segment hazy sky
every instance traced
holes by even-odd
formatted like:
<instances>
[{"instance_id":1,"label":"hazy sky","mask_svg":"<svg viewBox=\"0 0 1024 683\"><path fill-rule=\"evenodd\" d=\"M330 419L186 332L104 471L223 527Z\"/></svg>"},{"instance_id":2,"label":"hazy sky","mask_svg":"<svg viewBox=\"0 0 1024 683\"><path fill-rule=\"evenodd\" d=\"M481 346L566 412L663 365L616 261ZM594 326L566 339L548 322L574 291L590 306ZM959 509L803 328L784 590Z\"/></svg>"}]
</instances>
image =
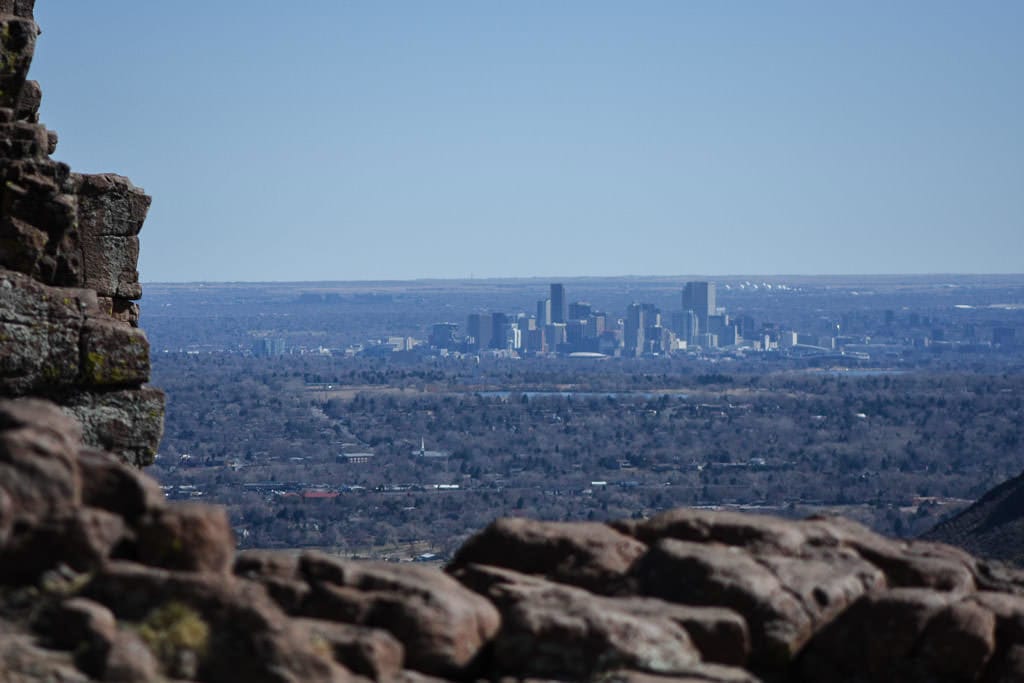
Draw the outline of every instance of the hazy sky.
<instances>
[{"instance_id":1,"label":"hazy sky","mask_svg":"<svg viewBox=\"0 0 1024 683\"><path fill-rule=\"evenodd\" d=\"M37 19L43 29L31 74L44 86L43 121L61 134L57 157L83 172L122 172L155 197L142 238L141 276L144 281L369 279L381 278L761 273L1024 272L1024 2L595 2L390 2L207 0L202 2L38 0Z\"/></svg>"}]
</instances>

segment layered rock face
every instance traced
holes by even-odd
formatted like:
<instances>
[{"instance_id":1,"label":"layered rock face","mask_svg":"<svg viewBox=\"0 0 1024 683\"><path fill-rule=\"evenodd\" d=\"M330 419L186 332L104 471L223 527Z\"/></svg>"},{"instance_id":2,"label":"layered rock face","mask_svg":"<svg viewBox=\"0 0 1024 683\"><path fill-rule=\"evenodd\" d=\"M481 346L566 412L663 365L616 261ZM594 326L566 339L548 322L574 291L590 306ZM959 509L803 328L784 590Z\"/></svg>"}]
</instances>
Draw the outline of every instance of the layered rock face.
<instances>
[{"instance_id":1,"label":"layered rock face","mask_svg":"<svg viewBox=\"0 0 1024 683\"><path fill-rule=\"evenodd\" d=\"M87 175L72 173L67 165L51 159L58 137L39 123L40 86L26 78L39 31L33 19L33 0L0 0L0 269L0 395L46 397L80 420L86 444L110 450L126 461L140 466L151 462L162 432L163 396L159 391L143 387L149 376L149 345L138 325L138 299L142 296L136 269L139 250L138 234L150 205L150 198L125 178L113 174Z\"/></svg>"},{"instance_id":2,"label":"layered rock face","mask_svg":"<svg viewBox=\"0 0 1024 683\"><path fill-rule=\"evenodd\" d=\"M933 681L1024 681L1024 574L983 562L947 545L889 540L841 518L814 518L798 522L726 512L678 509L651 518L602 524L543 522L517 518L498 520L465 543L445 570L419 565L351 561L319 552L235 551L231 527L222 507L167 503L155 481L112 455L83 445L80 426L56 405L37 399L0 400L0 681L336 681L525 680L748 683L756 681Z\"/></svg>"}]
</instances>

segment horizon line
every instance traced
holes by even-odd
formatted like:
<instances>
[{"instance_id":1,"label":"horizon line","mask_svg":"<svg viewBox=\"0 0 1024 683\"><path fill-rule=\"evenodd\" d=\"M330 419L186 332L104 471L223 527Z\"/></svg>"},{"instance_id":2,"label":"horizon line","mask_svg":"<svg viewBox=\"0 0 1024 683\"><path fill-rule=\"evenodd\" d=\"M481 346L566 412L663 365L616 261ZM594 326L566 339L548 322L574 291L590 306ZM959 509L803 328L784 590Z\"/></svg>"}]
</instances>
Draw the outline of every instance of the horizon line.
<instances>
[{"instance_id":1,"label":"horizon line","mask_svg":"<svg viewBox=\"0 0 1024 683\"><path fill-rule=\"evenodd\" d=\"M592 280L662 280L675 279L683 281L695 281L725 279L778 278L820 279L825 278L892 278L897 277L930 278L950 277L954 278L975 277L993 277L997 278L1024 277L1024 272L891 272L887 273L799 273L768 274L762 273L708 275L704 274L689 274L677 275L655 274L642 275L630 274L615 275L529 276L443 277L380 278L372 279L265 280L159 280L139 281L143 286L152 285L236 285L283 284L329 284L458 282L517 281L539 281L550 282Z\"/></svg>"}]
</instances>

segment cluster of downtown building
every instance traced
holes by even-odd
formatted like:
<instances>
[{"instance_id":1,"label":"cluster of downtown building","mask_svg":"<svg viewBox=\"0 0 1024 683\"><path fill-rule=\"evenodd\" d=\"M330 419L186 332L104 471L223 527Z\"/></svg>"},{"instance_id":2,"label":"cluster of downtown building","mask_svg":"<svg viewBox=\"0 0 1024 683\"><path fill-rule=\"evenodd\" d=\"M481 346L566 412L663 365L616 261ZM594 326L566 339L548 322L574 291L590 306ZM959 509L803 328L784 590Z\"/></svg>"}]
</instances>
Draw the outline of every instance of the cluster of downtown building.
<instances>
[{"instance_id":1,"label":"cluster of downtown building","mask_svg":"<svg viewBox=\"0 0 1024 683\"><path fill-rule=\"evenodd\" d=\"M564 285L557 283L551 284L549 297L537 301L535 314L521 313L513 315L497 312L469 314L463 335L455 323L438 323L432 326L429 344L433 347L452 351L475 352L490 350L497 352L537 354L590 355L637 357L670 354L695 348L707 349L734 346L752 332L753 321L733 318L716 305L714 282L687 282L681 293L681 308L666 315L656 306L648 303L631 303L622 318L616 318L584 301L568 302ZM772 343L766 339L755 343Z\"/></svg>"},{"instance_id":2,"label":"cluster of downtown building","mask_svg":"<svg viewBox=\"0 0 1024 683\"><path fill-rule=\"evenodd\" d=\"M464 325L449 322L430 324L428 340L411 336L382 336L344 347L286 345L286 338L278 331L262 334L250 342L252 356L267 357L310 353L327 355L389 358L400 352L403 359L441 355L512 357L545 356L604 357L652 357L685 354L695 358L703 355L745 357L751 352L772 352L763 359L793 359L811 364L913 361L923 353L993 353L1017 355L1024 349L1016 334L1021 314L1016 306L960 304L952 305L944 290L932 300L914 301L925 308L925 315L902 304L898 291L867 307L860 303L858 291L848 291L850 310L841 314L827 314L819 303L803 303L799 297L770 305L766 314L792 319L788 322L753 322L749 295L739 315L731 315L717 304L715 282L693 281L682 286L677 305L666 311L651 303L634 302L620 312L608 313L584 301L569 301L564 284L555 283L532 311L509 314L486 309L470 314ZM325 306L324 315L342 299L305 294L298 303ZM757 283L722 284L734 295L746 288L748 295L760 291ZM803 295L804 289L760 283L767 292ZM438 309L417 313L419 327L436 314ZM830 306L838 303L830 292Z\"/></svg>"}]
</instances>

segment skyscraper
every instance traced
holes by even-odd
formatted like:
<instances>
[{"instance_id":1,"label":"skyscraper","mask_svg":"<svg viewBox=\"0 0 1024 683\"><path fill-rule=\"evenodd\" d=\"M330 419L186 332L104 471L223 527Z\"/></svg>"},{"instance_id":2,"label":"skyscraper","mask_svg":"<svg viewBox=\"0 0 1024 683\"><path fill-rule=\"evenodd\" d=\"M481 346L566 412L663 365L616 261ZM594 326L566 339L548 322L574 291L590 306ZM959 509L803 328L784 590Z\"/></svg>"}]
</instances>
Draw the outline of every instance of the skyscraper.
<instances>
[{"instance_id":1,"label":"skyscraper","mask_svg":"<svg viewBox=\"0 0 1024 683\"><path fill-rule=\"evenodd\" d=\"M489 348L498 349L507 348L509 321L507 314L496 312L491 315L492 323Z\"/></svg>"},{"instance_id":2,"label":"skyscraper","mask_svg":"<svg viewBox=\"0 0 1024 683\"><path fill-rule=\"evenodd\" d=\"M537 302L536 318L538 327L541 328L551 323L551 299L544 299Z\"/></svg>"},{"instance_id":3,"label":"skyscraper","mask_svg":"<svg viewBox=\"0 0 1024 683\"><path fill-rule=\"evenodd\" d=\"M643 354L644 340L644 333L647 326L647 317L644 305L637 303L633 303L628 307L625 321L624 332L624 342L626 353L632 356L637 356Z\"/></svg>"},{"instance_id":4,"label":"skyscraper","mask_svg":"<svg viewBox=\"0 0 1024 683\"><path fill-rule=\"evenodd\" d=\"M457 329L457 325L453 323L437 323L432 326L429 342L432 347L450 349L455 348L455 333Z\"/></svg>"},{"instance_id":5,"label":"skyscraper","mask_svg":"<svg viewBox=\"0 0 1024 683\"><path fill-rule=\"evenodd\" d=\"M672 318L672 328L679 338L685 341L689 345L694 344L694 337L698 334L697 325L697 318L696 313L692 310L688 309L673 313Z\"/></svg>"},{"instance_id":6,"label":"skyscraper","mask_svg":"<svg viewBox=\"0 0 1024 683\"><path fill-rule=\"evenodd\" d=\"M696 314L699 333L706 333L708 329L708 316L716 314L715 287L714 283L694 281L695 282L687 282L682 292L682 307L684 311L691 310Z\"/></svg>"},{"instance_id":7,"label":"skyscraper","mask_svg":"<svg viewBox=\"0 0 1024 683\"><path fill-rule=\"evenodd\" d=\"M469 349L474 350L484 349L490 346L492 335L492 316L489 314L474 313L469 315L467 325L467 345Z\"/></svg>"},{"instance_id":8,"label":"skyscraper","mask_svg":"<svg viewBox=\"0 0 1024 683\"><path fill-rule=\"evenodd\" d=\"M566 308L565 289L563 284L551 283L550 288L551 316L550 323L566 323Z\"/></svg>"},{"instance_id":9,"label":"skyscraper","mask_svg":"<svg viewBox=\"0 0 1024 683\"><path fill-rule=\"evenodd\" d=\"M568 305L568 319L573 320L584 320L588 319L592 312L592 306L586 302L575 302Z\"/></svg>"}]
</instances>

